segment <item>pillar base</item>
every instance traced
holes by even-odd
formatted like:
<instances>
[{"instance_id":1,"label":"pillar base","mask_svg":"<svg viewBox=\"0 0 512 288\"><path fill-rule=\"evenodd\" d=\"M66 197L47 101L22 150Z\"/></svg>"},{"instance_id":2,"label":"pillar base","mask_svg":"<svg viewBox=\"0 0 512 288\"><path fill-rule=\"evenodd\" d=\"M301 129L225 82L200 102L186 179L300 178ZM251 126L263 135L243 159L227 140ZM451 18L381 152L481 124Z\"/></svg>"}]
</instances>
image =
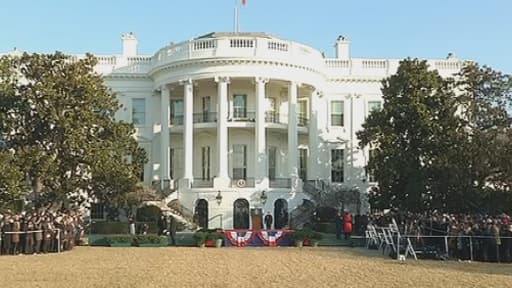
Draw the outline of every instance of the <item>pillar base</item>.
<instances>
[{"instance_id":1,"label":"pillar base","mask_svg":"<svg viewBox=\"0 0 512 288\"><path fill-rule=\"evenodd\" d=\"M300 193L303 192L303 183L302 179L297 177L298 178L293 177L295 178L291 178L291 193L296 192Z\"/></svg>"},{"instance_id":2,"label":"pillar base","mask_svg":"<svg viewBox=\"0 0 512 288\"><path fill-rule=\"evenodd\" d=\"M231 178L227 177L215 177L213 180L213 185L214 189L222 189L229 188L231 183Z\"/></svg>"},{"instance_id":3,"label":"pillar base","mask_svg":"<svg viewBox=\"0 0 512 288\"><path fill-rule=\"evenodd\" d=\"M191 185L191 179L183 178L181 179L179 179L178 184L180 190L186 190L190 189Z\"/></svg>"}]
</instances>

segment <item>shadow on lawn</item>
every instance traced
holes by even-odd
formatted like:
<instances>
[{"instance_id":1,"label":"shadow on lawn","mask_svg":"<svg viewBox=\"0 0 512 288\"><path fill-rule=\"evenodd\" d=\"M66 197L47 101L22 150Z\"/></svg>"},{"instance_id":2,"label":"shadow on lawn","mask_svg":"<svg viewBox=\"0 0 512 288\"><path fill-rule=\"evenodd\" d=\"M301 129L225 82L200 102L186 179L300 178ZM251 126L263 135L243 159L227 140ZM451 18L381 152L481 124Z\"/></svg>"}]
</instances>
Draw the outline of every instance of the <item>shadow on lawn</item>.
<instances>
[{"instance_id":1,"label":"shadow on lawn","mask_svg":"<svg viewBox=\"0 0 512 288\"><path fill-rule=\"evenodd\" d=\"M440 269L444 270L447 269L470 273L476 273L486 275L501 275L512 276L512 264L508 263L493 263L473 261L464 261L460 262L456 260L429 260L423 259L415 260L409 257L404 263L391 258L387 255L383 255L381 250L369 250L365 248L357 247L358 248L343 247L341 248L335 248L341 252L342 252L353 256L380 259L382 260L383 265L403 265L425 269ZM334 254L333 257L337 257Z\"/></svg>"}]
</instances>

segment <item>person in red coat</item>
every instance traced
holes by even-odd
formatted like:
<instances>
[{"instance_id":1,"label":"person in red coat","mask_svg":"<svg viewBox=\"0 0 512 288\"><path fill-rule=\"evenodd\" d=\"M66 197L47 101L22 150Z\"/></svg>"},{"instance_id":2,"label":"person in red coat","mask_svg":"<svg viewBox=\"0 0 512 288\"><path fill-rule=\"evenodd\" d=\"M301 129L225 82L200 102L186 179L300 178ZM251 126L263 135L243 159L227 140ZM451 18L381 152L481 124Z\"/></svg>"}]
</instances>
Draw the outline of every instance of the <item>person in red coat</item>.
<instances>
[{"instance_id":1,"label":"person in red coat","mask_svg":"<svg viewBox=\"0 0 512 288\"><path fill-rule=\"evenodd\" d=\"M347 239L351 236L352 230L352 215L348 212L347 211L344 215L344 230L345 240L349 240Z\"/></svg>"}]
</instances>

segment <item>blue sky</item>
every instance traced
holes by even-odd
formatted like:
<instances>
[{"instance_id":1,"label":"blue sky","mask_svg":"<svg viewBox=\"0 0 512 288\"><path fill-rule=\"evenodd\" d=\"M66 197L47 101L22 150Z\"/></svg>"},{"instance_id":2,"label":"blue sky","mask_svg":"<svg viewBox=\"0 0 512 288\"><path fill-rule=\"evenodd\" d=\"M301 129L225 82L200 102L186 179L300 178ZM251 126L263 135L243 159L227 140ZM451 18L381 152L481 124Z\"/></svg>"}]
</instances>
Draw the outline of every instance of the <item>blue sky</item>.
<instances>
[{"instance_id":1,"label":"blue sky","mask_svg":"<svg viewBox=\"0 0 512 288\"><path fill-rule=\"evenodd\" d=\"M329 56L334 56L333 44L338 35L343 34L352 40L352 57L389 58L417 57L422 58L445 58L449 52L454 52L459 58L474 60L512 74L512 0L426 0L422 1L406 0L318 0L314 1L296 0L247 0L247 5L240 13L240 30L246 32L268 32L283 38L308 44L324 52ZM139 39L139 52L151 55L167 43L183 41L213 31L233 31L233 0L146 0L142 1L126 0L21 0L11 1L3 0L0 4L0 51L5 52L16 47L21 50L35 52L51 52L57 50L72 53L92 52L98 54L121 53L120 33L134 31Z\"/></svg>"}]
</instances>

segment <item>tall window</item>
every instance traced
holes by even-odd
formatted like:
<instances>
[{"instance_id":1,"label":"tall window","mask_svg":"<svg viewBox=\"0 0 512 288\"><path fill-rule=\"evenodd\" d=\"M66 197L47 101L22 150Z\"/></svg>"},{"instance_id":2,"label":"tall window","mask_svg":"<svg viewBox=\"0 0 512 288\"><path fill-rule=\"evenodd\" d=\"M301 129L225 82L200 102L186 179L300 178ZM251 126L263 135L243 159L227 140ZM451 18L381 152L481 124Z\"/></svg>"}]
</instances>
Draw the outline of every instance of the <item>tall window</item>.
<instances>
[{"instance_id":1,"label":"tall window","mask_svg":"<svg viewBox=\"0 0 512 288\"><path fill-rule=\"evenodd\" d=\"M136 125L144 125L145 123L145 99L141 98L133 98L132 101L132 123Z\"/></svg>"},{"instance_id":2,"label":"tall window","mask_svg":"<svg viewBox=\"0 0 512 288\"><path fill-rule=\"evenodd\" d=\"M173 179L174 179L175 170L174 166L175 162L175 157L174 152L176 151L172 148L170 148L169 157L169 166L170 172L169 170L170 178Z\"/></svg>"},{"instance_id":3,"label":"tall window","mask_svg":"<svg viewBox=\"0 0 512 288\"><path fill-rule=\"evenodd\" d=\"M279 116L277 110L276 103L276 99L274 98L267 98L268 104L268 110L266 113L266 122L273 123L278 123L279 121Z\"/></svg>"},{"instance_id":4,"label":"tall window","mask_svg":"<svg viewBox=\"0 0 512 288\"><path fill-rule=\"evenodd\" d=\"M268 148L268 176L270 180L274 180L276 177L276 172L277 148L272 146Z\"/></svg>"},{"instance_id":5,"label":"tall window","mask_svg":"<svg viewBox=\"0 0 512 288\"><path fill-rule=\"evenodd\" d=\"M176 99L171 101L171 110L170 117L171 117L170 121L172 125L183 125L184 105L183 99Z\"/></svg>"},{"instance_id":6,"label":"tall window","mask_svg":"<svg viewBox=\"0 0 512 288\"><path fill-rule=\"evenodd\" d=\"M202 147L202 180L210 180L210 148L209 146L206 146Z\"/></svg>"},{"instance_id":7,"label":"tall window","mask_svg":"<svg viewBox=\"0 0 512 288\"><path fill-rule=\"evenodd\" d=\"M368 168L366 169L367 173L368 182L376 182L374 170L372 169L368 169ZM369 153L368 162L370 162L373 158L374 160L375 154L375 149L370 148Z\"/></svg>"},{"instance_id":8,"label":"tall window","mask_svg":"<svg viewBox=\"0 0 512 288\"><path fill-rule=\"evenodd\" d=\"M298 121L298 125L301 126L306 126L307 124L307 102L305 101L298 101L298 115L297 113Z\"/></svg>"},{"instance_id":9,"label":"tall window","mask_svg":"<svg viewBox=\"0 0 512 288\"><path fill-rule=\"evenodd\" d=\"M378 111L381 110L382 106L381 101L368 101L368 114L370 114L374 111Z\"/></svg>"},{"instance_id":10,"label":"tall window","mask_svg":"<svg viewBox=\"0 0 512 288\"><path fill-rule=\"evenodd\" d=\"M307 176L307 149L303 148L299 149L299 177L304 181L306 180Z\"/></svg>"},{"instance_id":11,"label":"tall window","mask_svg":"<svg viewBox=\"0 0 512 288\"><path fill-rule=\"evenodd\" d=\"M182 171L182 161L184 156L183 151L183 149L177 148L171 148L170 151L170 163L169 161L170 167L170 175L171 179L175 179L181 176L179 173L183 172Z\"/></svg>"},{"instance_id":12,"label":"tall window","mask_svg":"<svg viewBox=\"0 0 512 288\"><path fill-rule=\"evenodd\" d=\"M334 182L344 182L344 150L342 149L334 149L332 150L331 151L331 181Z\"/></svg>"},{"instance_id":13,"label":"tall window","mask_svg":"<svg viewBox=\"0 0 512 288\"><path fill-rule=\"evenodd\" d=\"M233 146L233 179L246 179L247 177L247 145L244 145L236 144L234 145Z\"/></svg>"},{"instance_id":14,"label":"tall window","mask_svg":"<svg viewBox=\"0 0 512 288\"><path fill-rule=\"evenodd\" d=\"M234 118L246 118L247 116L247 96L245 95L234 95L233 102L233 114Z\"/></svg>"},{"instance_id":15,"label":"tall window","mask_svg":"<svg viewBox=\"0 0 512 288\"><path fill-rule=\"evenodd\" d=\"M344 126L344 105L343 101L332 101L331 104L331 126Z\"/></svg>"},{"instance_id":16,"label":"tall window","mask_svg":"<svg viewBox=\"0 0 512 288\"><path fill-rule=\"evenodd\" d=\"M202 110L203 116L202 114L203 122L209 122L209 116L211 105L211 100L210 96L206 96L202 98Z\"/></svg>"}]
</instances>

